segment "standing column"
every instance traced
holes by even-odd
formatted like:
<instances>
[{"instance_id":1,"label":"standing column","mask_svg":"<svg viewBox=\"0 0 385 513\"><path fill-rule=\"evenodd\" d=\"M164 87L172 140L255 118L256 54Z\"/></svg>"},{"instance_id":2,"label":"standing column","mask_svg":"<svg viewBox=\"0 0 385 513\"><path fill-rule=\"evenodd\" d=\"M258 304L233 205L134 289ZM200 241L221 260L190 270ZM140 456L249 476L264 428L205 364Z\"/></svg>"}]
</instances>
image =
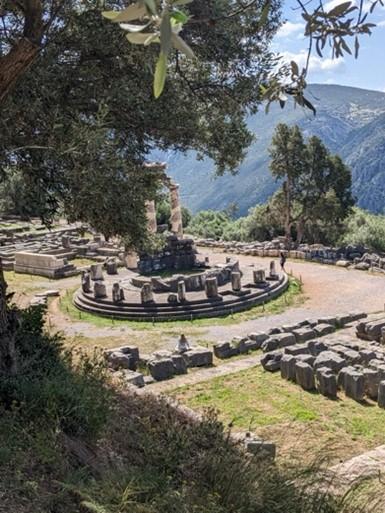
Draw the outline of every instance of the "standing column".
<instances>
[{"instance_id":1,"label":"standing column","mask_svg":"<svg viewBox=\"0 0 385 513\"><path fill-rule=\"evenodd\" d=\"M157 226L156 213L155 202L153 201L146 201L145 206L146 206L147 224L148 231L151 233L156 233L157 231Z\"/></svg>"},{"instance_id":2,"label":"standing column","mask_svg":"<svg viewBox=\"0 0 385 513\"><path fill-rule=\"evenodd\" d=\"M179 185L171 182L169 187L170 191L171 213L171 230L173 234L178 236L178 238L183 238L182 212L180 203L179 194Z\"/></svg>"}]
</instances>

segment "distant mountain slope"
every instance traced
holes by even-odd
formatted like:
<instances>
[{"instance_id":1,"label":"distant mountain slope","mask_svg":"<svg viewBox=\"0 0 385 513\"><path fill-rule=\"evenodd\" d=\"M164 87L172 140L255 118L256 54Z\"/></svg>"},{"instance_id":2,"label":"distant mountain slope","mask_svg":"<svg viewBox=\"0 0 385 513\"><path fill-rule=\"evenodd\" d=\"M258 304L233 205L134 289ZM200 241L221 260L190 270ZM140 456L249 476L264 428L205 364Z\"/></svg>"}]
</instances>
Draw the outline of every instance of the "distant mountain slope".
<instances>
[{"instance_id":1,"label":"distant mountain slope","mask_svg":"<svg viewBox=\"0 0 385 513\"><path fill-rule=\"evenodd\" d=\"M268 150L273 132L277 123L299 124L307 137L314 134L320 137L332 152L339 153L352 168L354 183L354 192L358 199L359 205L375 212L382 211L385 207L385 137L385 93L342 86L313 84L309 86L307 94L318 110L315 117L307 110L295 108L290 103L283 110L274 104L268 114L261 112L249 118L248 125L256 137L236 175L226 175L215 179L214 164L209 160L197 161L194 152L183 155L170 152L160 157L169 163L169 173L180 183L183 203L195 212L204 209L222 209L234 202L238 204L241 214L245 214L251 206L265 201L275 191L278 186L271 177L268 167L269 159Z\"/></svg>"}]
</instances>

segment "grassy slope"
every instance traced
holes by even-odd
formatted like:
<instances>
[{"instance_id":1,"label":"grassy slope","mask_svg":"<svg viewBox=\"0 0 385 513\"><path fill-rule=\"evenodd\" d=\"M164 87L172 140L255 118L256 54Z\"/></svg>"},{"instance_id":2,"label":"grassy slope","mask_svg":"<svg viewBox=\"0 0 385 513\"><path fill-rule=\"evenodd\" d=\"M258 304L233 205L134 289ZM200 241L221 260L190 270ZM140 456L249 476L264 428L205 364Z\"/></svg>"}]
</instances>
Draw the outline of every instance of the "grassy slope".
<instances>
[{"instance_id":1,"label":"grassy slope","mask_svg":"<svg viewBox=\"0 0 385 513\"><path fill-rule=\"evenodd\" d=\"M235 428L252 429L265 438L278 442L281 456L291 458L296 454L302 457L313 457L320 452L334 460L344 459L363 451L383 443L385 436L385 411L378 408L376 404L371 402L360 404L346 397L341 392L338 401L330 400L316 393L305 392L295 384L281 379L279 373L267 373L260 366L240 373L218 378L199 384L178 389L171 394L191 407L201 409L212 407L217 409L223 422L232 422Z\"/></svg>"}]
</instances>

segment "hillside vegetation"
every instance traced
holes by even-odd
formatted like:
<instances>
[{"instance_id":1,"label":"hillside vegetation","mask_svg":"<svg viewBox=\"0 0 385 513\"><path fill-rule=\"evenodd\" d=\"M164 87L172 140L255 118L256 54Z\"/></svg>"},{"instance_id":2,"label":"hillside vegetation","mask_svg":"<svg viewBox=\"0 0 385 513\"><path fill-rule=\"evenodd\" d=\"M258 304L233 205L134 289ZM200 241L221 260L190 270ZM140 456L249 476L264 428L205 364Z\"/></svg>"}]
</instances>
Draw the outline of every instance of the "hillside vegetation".
<instances>
[{"instance_id":1,"label":"hillside vegetation","mask_svg":"<svg viewBox=\"0 0 385 513\"><path fill-rule=\"evenodd\" d=\"M248 215L234 220L227 212L218 212L210 210L201 212L192 218L188 228L189 233L197 237L228 241L242 241L247 242L268 240L279 235L284 235L284 230L277 213L266 205L260 205L250 210ZM316 234L321 237L317 240L308 237L307 242L320 242L337 245L356 244L362 245L374 251L385 252L385 216L372 214L359 208L354 208L352 213L348 217L340 226L331 225L323 228L324 229Z\"/></svg>"},{"instance_id":2,"label":"hillside vegetation","mask_svg":"<svg viewBox=\"0 0 385 513\"><path fill-rule=\"evenodd\" d=\"M289 102L283 110L274 104L267 116L262 112L248 118L248 126L255 136L244 161L239 167L237 175L227 175L214 179L214 164L209 160L198 161L193 151L184 156L171 152L160 154L159 158L168 162L170 174L180 183L184 204L195 213L205 209L223 210L234 201L239 207L241 215L246 215L249 208L256 204L264 203L280 187L271 176L268 168L269 162L268 150L275 127L279 122L291 125L298 124L306 136L314 135L319 136L332 153L338 153L352 170L353 186L353 194L358 198L358 206L374 212L383 212L385 205L384 191L385 177L385 94L378 91L369 91L345 86L312 84L308 86L308 95L317 110L317 115L313 116L308 110L293 107Z\"/></svg>"}]
</instances>

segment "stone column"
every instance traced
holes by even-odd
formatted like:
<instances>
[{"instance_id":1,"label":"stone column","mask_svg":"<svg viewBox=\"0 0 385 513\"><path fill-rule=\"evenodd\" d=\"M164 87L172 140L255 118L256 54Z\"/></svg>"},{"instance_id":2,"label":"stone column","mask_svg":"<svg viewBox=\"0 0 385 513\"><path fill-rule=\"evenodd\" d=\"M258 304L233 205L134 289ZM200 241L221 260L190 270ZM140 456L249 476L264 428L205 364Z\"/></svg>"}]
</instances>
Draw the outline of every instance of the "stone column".
<instances>
[{"instance_id":1,"label":"stone column","mask_svg":"<svg viewBox=\"0 0 385 513\"><path fill-rule=\"evenodd\" d=\"M90 269L90 276L92 281L100 281L104 279L103 274L103 268L102 264L91 264Z\"/></svg>"},{"instance_id":2,"label":"stone column","mask_svg":"<svg viewBox=\"0 0 385 513\"><path fill-rule=\"evenodd\" d=\"M235 291L240 291L241 289L241 273L239 272L232 272L231 274L231 278L232 290Z\"/></svg>"},{"instance_id":3,"label":"stone column","mask_svg":"<svg viewBox=\"0 0 385 513\"><path fill-rule=\"evenodd\" d=\"M171 214L171 231L179 238L183 238L182 212L181 207L179 195L179 185L171 182L169 188L170 192Z\"/></svg>"},{"instance_id":4,"label":"stone column","mask_svg":"<svg viewBox=\"0 0 385 513\"><path fill-rule=\"evenodd\" d=\"M207 298L214 298L218 297L218 288L217 277L208 277L210 278L206 278L205 285L205 290Z\"/></svg>"},{"instance_id":5,"label":"stone column","mask_svg":"<svg viewBox=\"0 0 385 513\"><path fill-rule=\"evenodd\" d=\"M152 288L150 284L149 283L145 283L142 287L141 292L141 300L142 304L152 303L154 302L154 298Z\"/></svg>"},{"instance_id":6,"label":"stone column","mask_svg":"<svg viewBox=\"0 0 385 513\"><path fill-rule=\"evenodd\" d=\"M265 281L265 271L263 270L255 270L253 271L253 275L254 283L257 284L264 283Z\"/></svg>"},{"instance_id":7,"label":"stone column","mask_svg":"<svg viewBox=\"0 0 385 513\"><path fill-rule=\"evenodd\" d=\"M183 280L179 280L177 285L178 299L179 302L182 303L186 301L186 288L185 281Z\"/></svg>"},{"instance_id":8,"label":"stone column","mask_svg":"<svg viewBox=\"0 0 385 513\"><path fill-rule=\"evenodd\" d=\"M146 206L147 226L149 232L152 233L156 233L157 231L156 210L154 201L146 201L145 206Z\"/></svg>"},{"instance_id":9,"label":"stone column","mask_svg":"<svg viewBox=\"0 0 385 513\"><path fill-rule=\"evenodd\" d=\"M99 281L96 281L94 284L94 296L96 299L101 298L107 297L106 286L103 282Z\"/></svg>"}]
</instances>

